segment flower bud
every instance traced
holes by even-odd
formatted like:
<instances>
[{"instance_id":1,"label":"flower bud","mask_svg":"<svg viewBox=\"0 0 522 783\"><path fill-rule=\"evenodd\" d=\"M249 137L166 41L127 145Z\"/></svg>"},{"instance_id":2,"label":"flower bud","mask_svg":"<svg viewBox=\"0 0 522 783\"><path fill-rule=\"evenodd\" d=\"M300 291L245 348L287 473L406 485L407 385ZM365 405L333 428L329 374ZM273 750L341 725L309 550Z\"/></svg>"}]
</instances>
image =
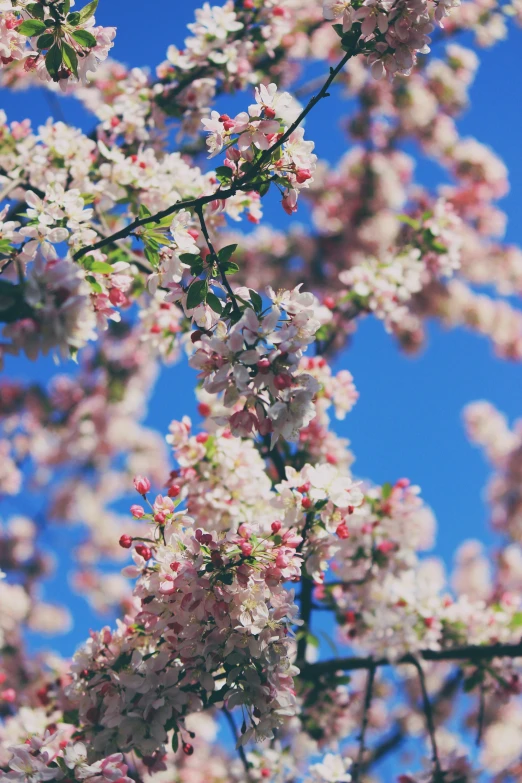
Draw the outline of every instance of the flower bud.
<instances>
[{"instance_id":1,"label":"flower bud","mask_svg":"<svg viewBox=\"0 0 522 783\"><path fill-rule=\"evenodd\" d=\"M119 540L119 545L123 548L129 549L132 545L133 539L130 535L122 535Z\"/></svg>"},{"instance_id":2,"label":"flower bud","mask_svg":"<svg viewBox=\"0 0 522 783\"><path fill-rule=\"evenodd\" d=\"M145 512L144 511L143 507L137 504L133 504L130 509L131 514L134 518L139 519L143 517Z\"/></svg>"},{"instance_id":3,"label":"flower bud","mask_svg":"<svg viewBox=\"0 0 522 783\"><path fill-rule=\"evenodd\" d=\"M250 542L246 541L242 541L239 545L240 549L241 549L244 556L246 557L250 556L253 550L253 546Z\"/></svg>"},{"instance_id":4,"label":"flower bud","mask_svg":"<svg viewBox=\"0 0 522 783\"><path fill-rule=\"evenodd\" d=\"M281 391L292 386L293 382L292 377L287 374L279 374L274 377L274 384L277 390Z\"/></svg>"},{"instance_id":5,"label":"flower bud","mask_svg":"<svg viewBox=\"0 0 522 783\"><path fill-rule=\"evenodd\" d=\"M296 179L299 184L302 184L308 180L312 177L311 173L309 169L298 169L296 172Z\"/></svg>"},{"instance_id":6,"label":"flower bud","mask_svg":"<svg viewBox=\"0 0 522 783\"><path fill-rule=\"evenodd\" d=\"M197 407L198 412L201 416L205 418L209 416L212 410L210 406L206 403L201 402Z\"/></svg>"},{"instance_id":7,"label":"flower bud","mask_svg":"<svg viewBox=\"0 0 522 783\"><path fill-rule=\"evenodd\" d=\"M134 479L134 484L135 488L139 494L144 495L149 491L151 487L151 483L149 479L138 474Z\"/></svg>"},{"instance_id":8,"label":"flower bud","mask_svg":"<svg viewBox=\"0 0 522 783\"><path fill-rule=\"evenodd\" d=\"M271 364L270 360L266 357L262 357L256 364L257 368L260 373L265 374L270 370Z\"/></svg>"},{"instance_id":9,"label":"flower bud","mask_svg":"<svg viewBox=\"0 0 522 783\"><path fill-rule=\"evenodd\" d=\"M149 547L146 546L142 544L141 544L135 547L137 554L138 554L146 560L148 561L152 557L152 553Z\"/></svg>"},{"instance_id":10,"label":"flower bud","mask_svg":"<svg viewBox=\"0 0 522 783\"><path fill-rule=\"evenodd\" d=\"M184 742L182 746L183 752L184 754L189 756L193 754L194 750L193 746L189 743Z\"/></svg>"},{"instance_id":11,"label":"flower bud","mask_svg":"<svg viewBox=\"0 0 522 783\"><path fill-rule=\"evenodd\" d=\"M273 534L277 534L281 529L282 525L281 521L277 520L271 524L271 529L273 533Z\"/></svg>"},{"instance_id":12,"label":"flower bud","mask_svg":"<svg viewBox=\"0 0 522 783\"><path fill-rule=\"evenodd\" d=\"M336 529L336 533L340 539L346 539L350 536L349 530L345 522L343 522L338 525Z\"/></svg>"}]
</instances>

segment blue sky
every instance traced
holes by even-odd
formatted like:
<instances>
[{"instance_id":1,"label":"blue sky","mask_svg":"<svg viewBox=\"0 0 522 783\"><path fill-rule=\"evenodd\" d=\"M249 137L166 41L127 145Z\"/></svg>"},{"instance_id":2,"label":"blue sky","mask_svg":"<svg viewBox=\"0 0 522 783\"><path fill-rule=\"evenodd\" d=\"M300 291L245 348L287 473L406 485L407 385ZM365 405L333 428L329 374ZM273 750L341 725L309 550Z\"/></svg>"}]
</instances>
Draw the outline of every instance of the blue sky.
<instances>
[{"instance_id":1,"label":"blue sky","mask_svg":"<svg viewBox=\"0 0 522 783\"><path fill-rule=\"evenodd\" d=\"M346 367L353 373L361 398L344 422L336 424L337 432L351 440L356 457L355 472L379 482L406 476L422 487L423 496L435 511L440 528L435 552L450 563L457 544L464 539L476 536L491 544L494 540L487 527L487 512L481 497L489 471L479 452L467 443L460 415L466 402L482 398L489 399L512 419L522 414L521 386L522 370L519 365L494 358L489 342L462 330L448 332L430 324L428 347L416 359L402 356L380 323L369 319L361 324L351 347L338 358L336 368ZM510 169L511 192L499 205L508 213L507 240L521 243L522 163L519 140L522 132L521 84L513 77L520 71L517 53L522 46L522 30L511 28L509 41L479 52L481 63L471 94L471 108L458 124L463 135L473 135L496 150ZM100 0L98 22L119 27L113 56L130 65L153 66L163 59L169 43L181 44L198 3L188 0L182 3L169 0L151 0L146 4L124 0ZM184 363L164 369L151 402L148 424L165 433L170 420L188 414L197 419L192 391L194 374ZM334 95L307 119L307 137L315 140L317 153L333 163L347 148L347 142L339 128L340 103ZM14 93L3 90L1 104L11 121L30 116L36 126L52 115L59 120L56 107L44 90ZM79 618L74 631L57 644L63 652L70 654L89 626L99 624L79 599L71 599ZM44 380L57 370L49 359L37 365L21 360L9 361L6 371L17 378ZM90 131L92 120L74 99L59 99L61 113L66 121ZM418 164L418 180L434 188L441 180L436 165L424 160ZM272 225L289 230L292 221L306 218L302 211L293 219L271 205L266 212ZM49 587L48 598L63 597L66 562ZM64 551L62 532L52 534L52 544ZM17 508L17 499L0 509L3 515ZM73 371L73 365L62 365L59 371ZM467 45L471 41L464 35L459 41Z\"/></svg>"}]
</instances>

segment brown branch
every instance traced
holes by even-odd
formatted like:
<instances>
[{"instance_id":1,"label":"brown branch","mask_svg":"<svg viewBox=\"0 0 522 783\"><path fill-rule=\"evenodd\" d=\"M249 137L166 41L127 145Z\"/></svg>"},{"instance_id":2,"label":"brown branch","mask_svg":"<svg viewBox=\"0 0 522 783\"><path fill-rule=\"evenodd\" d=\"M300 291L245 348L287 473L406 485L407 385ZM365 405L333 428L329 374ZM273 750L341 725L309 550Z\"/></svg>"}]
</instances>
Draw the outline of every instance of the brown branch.
<instances>
[{"instance_id":1,"label":"brown branch","mask_svg":"<svg viewBox=\"0 0 522 783\"><path fill-rule=\"evenodd\" d=\"M230 298L234 312L239 316L241 313L237 300L228 280L224 269L215 250L211 241L205 221L202 206L197 206L195 210L198 216L202 231L213 261L217 264L220 274L222 282Z\"/></svg>"},{"instance_id":2,"label":"brown branch","mask_svg":"<svg viewBox=\"0 0 522 783\"><path fill-rule=\"evenodd\" d=\"M417 656L424 660L436 662L445 661L461 661L475 664L498 657L516 658L522 656L522 641L517 643L485 645L470 645L440 650L420 650ZM375 660L370 657L349 657L317 662L313 664L308 664L302 671L303 676L312 678L325 674L341 670L357 670L364 669L368 670L374 665L378 667L414 663L415 659L410 653L395 660L384 658Z\"/></svg>"},{"instance_id":3,"label":"brown branch","mask_svg":"<svg viewBox=\"0 0 522 783\"><path fill-rule=\"evenodd\" d=\"M356 47L352 52L347 52L335 68L331 68L329 75L320 91L311 99L296 119L275 143L263 153L251 169L229 187L223 190L219 188L214 193L178 202L153 215L135 220L119 231L91 245L81 249L74 254L74 259L77 260L95 250L100 249L117 240L125 238L142 226L152 223L157 223L163 219L183 209L190 209L201 210L203 206L217 199L226 200L240 191L248 190L254 180L267 162L271 160L272 156L289 138L319 101L328 96L328 90L334 80L351 57L357 54Z\"/></svg>"},{"instance_id":4,"label":"brown branch","mask_svg":"<svg viewBox=\"0 0 522 783\"><path fill-rule=\"evenodd\" d=\"M428 692L424 672L421 664L417 658L411 655L411 663L417 670L419 681L421 688L423 703L423 707L426 719L426 723L432 750L432 759L435 771L434 778L434 783L443 783L443 778L436 738L436 731L433 714L433 711Z\"/></svg>"},{"instance_id":5,"label":"brown branch","mask_svg":"<svg viewBox=\"0 0 522 783\"><path fill-rule=\"evenodd\" d=\"M361 727L361 731L359 739L359 748L357 760L354 766L353 775L353 783L358 783L364 760L365 750L365 743L366 735L369 719L369 712L371 705L375 675L376 671L376 667L372 665L369 669L363 709L363 714Z\"/></svg>"},{"instance_id":6,"label":"brown branch","mask_svg":"<svg viewBox=\"0 0 522 783\"><path fill-rule=\"evenodd\" d=\"M363 771L367 771L380 761L391 752L397 749L407 738L408 734L402 726L398 724L393 732L387 736L373 748L369 757L363 765ZM432 708L436 719L437 716L437 710L441 704L451 698L457 690L462 680L462 672L458 671L456 675L453 675L447 679L432 701Z\"/></svg>"},{"instance_id":7,"label":"brown branch","mask_svg":"<svg viewBox=\"0 0 522 783\"><path fill-rule=\"evenodd\" d=\"M239 737L235 722L232 715L226 707L223 707L223 712L228 723L235 742L235 746L244 768L247 778L250 779L250 765L247 759L243 746L239 744Z\"/></svg>"}]
</instances>

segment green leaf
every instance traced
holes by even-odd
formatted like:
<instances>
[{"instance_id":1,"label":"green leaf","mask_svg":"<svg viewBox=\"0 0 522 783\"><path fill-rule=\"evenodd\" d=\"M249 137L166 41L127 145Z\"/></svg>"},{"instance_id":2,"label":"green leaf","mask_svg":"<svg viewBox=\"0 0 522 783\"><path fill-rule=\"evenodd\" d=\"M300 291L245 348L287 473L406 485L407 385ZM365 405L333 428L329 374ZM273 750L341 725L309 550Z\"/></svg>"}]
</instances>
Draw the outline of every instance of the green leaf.
<instances>
[{"instance_id":1,"label":"green leaf","mask_svg":"<svg viewBox=\"0 0 522 783\"><path fill-rule=\"evenodd\" d=\"M64 42L63 45L63 61L66 67L78 78L78 60L77 55L74 49L68 44Z\"/></svg>"},{"instance_id":2,"label":"green leaf","mask_svg":"<svg viewBox=\"0 0 522 783\"><path fill-rule=\"evenodd\" d=\"M97 8L98 4L98 0L93 0L87 4L79 13L80 17L80 23L86 22L95 12Z\"/></svg>"},{"instance_id":3,"label":"green leaf","mask_svg":"<svg viewBox=\"0 0 522 783\"><path fill-rule=\"evenodd\" d=\"M232 172L230 168L226 166L220 166L216 168L216 176L219 182L223 184L226 182L230 182L232 178Z\"/></svg>"},{"instance_id":4,"label":"green leaf","mask_svg":"<svg viewBox=\"0 0 522 783\"><path fill-rule=\"evenodd\" d=\"M79 718L79 714L78 710L68 710L63 713L62 719L63 723L77 725Z\"/></svg>"},{"instance_id":5,"label":"green leaf","mask_svg":"<svg viewBox=\"0 0 522 783\"><path fill-rule=\"evenodd\" d=\"M62 51L55 43L49 50L46 55L45 58L46 67L49 74L54 81L58 81L58 75L60 67L62 63Z\"/></svg>"},{"instance_id":6,"label":"green leaf","mask_svg":"<svg viewBox=\"0 0 522 783\"><path fill-rule=\"evenodd\" d=\"M23 22L20 26L16 28L16 32L22 35L30 37L42 34L46 29L44 22L37 19L30 19Z\"/></svg>"},{"instance_id":7,"label":"green leaf","mask_svg":"<svg viewBox=\"0 0 522 783\"><path fill-rule=\"evenodd\" d=\"M31 3L26 6L26 9L32 17L42 20L44 19L44 7L39 3Z\"/></svg>"},{"instance_id":8,"label":"green leaf","mask_svg":"<svg viewBox=\"0 0 522 783\"><path fill-rule=\"evenodd\" d=\"M420 227L419 221L416 220L406 214L400 214L396 216L398 220L408 225L416 230L418 230Z\"/></svg>"},{"instance_id":9,"label":"green leaf","mask_svg":"<svg viewBox=\"0 0 522 783\"><path fill-rule=\"evenodd\" d=\"M522 611L517 611L513 616L510 623L510 628L513 629L517 629L521 627L522 627Z\"/></svg>"},{"instance_id":10,"label":"green leaf","mask_svg":"<svg viewBox=\"0 0 522 783\"><path fill-rule=\"evenodd\" d=\"M70 0L63 0L61 11L64 16L68 15L70 10L71 4Z\"/></svg>"},{"instance_id":11,"label":"green leaf","mask_svg":"<svg viewBox=\"0 0 522 783\"><path fill-rule=\"evenodd\" d=\"M220 263L228 262L231 257L237 248L237 244L232 244L227 246L226 246L218 251L218 259Z\"/></svg>"},{"instance_id":12,"label":"green leaf","mask_svg":"<svg viewBox=\"0 0 522 783\"><path fill-rule=\"evenodd\" d=\"M89 271L94 272L105 274L112 274L114 270L110 264L104 262L98 261L93 261L89 267Z\"/></svg>"},{"instance_id":13,"label":"green leaf","mask_svg":"<svg viewBox=\"0 0 522 783\"><path fill-rule=\"evenodd\" d=\"M174 731L172 738L171 744L173 752L175 753L178 751L179 745L179 737L177 731Z\"/></svg>"},{"instance_id":14,"label":"green leaf","mask_svg":"<svg viewBox=\"0 0 522 783\"><path fill-rule=\"evenodd\" d=\"M213 311L220 315L222 314L223 310L223 305L220 299L216 295L211 292L209 292L206 297L206 301Z\"/></svg>"},{"instance_id":15,"label":"green leaf","mask_svg":"<svg viewBox=\"0 0 522 783\"><path fill-rule=\"evenodd\" d=\"M73 26L77 26L80 22L80 14L77 12L72 12L74 13L70 13L67 17L67 23Z\"/></svg>"},{"instance_id":16,"label":"green leaf","mask_svg":"<svg viewBox=\"0 0 522 783\"><path fill-rule=\"evenodd\" d=\"M343 29L343 25L341 24L334 24L336 25L332 25L332 26L334 30L338 35L341 39L344 34Z\"/></svg>"},{"instance_id":17,"label":"green leaf","mask_svg":"<svg viewBox=\"0 0 522 783\"><path fill-rule=\"evenodd\" d=\"M233 262L228 262L222 263L222 268L225 273L230 275L235 273L239 271L239 266Z\"/></svg>"},{"instance_id":18,"label":"green leaf","mask_svg":"<svg viewBox=\"0 0 522 783\"><path fill-rule=\"evenodd\" d=\"M140 204L138 214L139 219L144 219L146 218L151 217L152 213L150 211L144 204Z\"/></svg>"},{"instance_id":19,"label":"green leaf","mask_svg":"<svg viewBox=\"0 0 522 783\"><path fill-rule=\"evenodd\" d=\"M189 265L190 266L199 260L202 260L200 255L198 254L182 253L179 257L182 262Z\"/></svg>"},{"instance_id":20,"label":"green leaf","mask_svg":"<svg viewBox=\"0 0 522 783\"><path fill-rule=\"evenodd\" d=\"M37 48L41 50L44 49L49 49L53 44L55 39L53 34L49 33L45 33L37 39Z\"/></svg>"},{"instance_id":21,"label":"green leaf","mask_svg":"<svg viewBox=\"0 0 522 783\"><path fill-rule=\"evenodd\" d=\"M159 255L157 247L153 247L147 244L144 249L144 253L146 258L149 262L153 268L157 268L159 264Z\"/></svg>"},{"instance_id":22,"label":"green leaf","mask_svg":"<svg viewBox=\"0 0 522 783\"><path fill-rule=\"evenodd\" d=\"M83 47L86 48L91 48L95 46L97 42L95 36L89 32L85 30L76 30L72 35L73 39Z\"/></svg>"},{"instance_id":23,"label":"green leaf","mask_svg":"<svg viewBox=\"0 0 522 783\"><path fill-rule=\"evenodd\" d=\"M96 293L101 293L103 290L102 286L100 285L92 275L87 275L86 280L90 283L92 290Z\"/></svg>"},{"instance_id":24,"label":"green leaf","mask_svg":"<svg viewBox=\"0 0 522 783\"><path fill-rule=\"evenodd\" d=\"M386 483L382 485L381 491L381 495L383 500L387 500L391 495L393 487L392 487L391 483L387 482Z\"/></svg>"},{"instance_id":25,"label":"green leaf","mask_svg":"<svg viewBox=\"0 0 522 783\"><path fill-rule=\"evenodd\" d=\"M206 279L202 280L197 280L193 282L189 288L186 305L188 309L193 309L206 300L208 289L208 283Z\"/></svg>"},{"instance_id":26,"label":"green leaf","mask_svg":"<svg viewBox=\"0 0 522 783\"><path fill-rule=\"evenodd\" d=\"M262 300L261 296L255 291L249 288L250 298L253 306L256 313L260 313L263 309Z\"/></svg>"}]
</instances>

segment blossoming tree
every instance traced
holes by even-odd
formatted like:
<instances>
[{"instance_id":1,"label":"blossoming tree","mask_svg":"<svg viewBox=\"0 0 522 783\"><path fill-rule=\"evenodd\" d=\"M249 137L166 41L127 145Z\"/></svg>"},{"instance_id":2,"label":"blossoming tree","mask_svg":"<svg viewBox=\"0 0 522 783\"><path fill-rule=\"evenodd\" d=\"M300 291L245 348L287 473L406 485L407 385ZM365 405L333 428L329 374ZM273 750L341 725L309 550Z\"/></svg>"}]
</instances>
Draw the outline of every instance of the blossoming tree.
<instances>
[{"instance_id":1,"label":"blossoming tree","mask_svg":"<svg viewBox=\"0 0 522 783\"><path fill-rule=\"evenodd\" d=\"M486 402L473 403L465 413L471 440L483 447L495 470L490 487L493 526L503 534L503 546L490 560L470 543L460 550L451 587L434 561L421 558L433 539L434 517L407 478L379 486L353 478L349 445L331 428L331 415L343 419L359 396L348 368L334 374L329 362L351 338L360 319L372 313L408 352L420 348L427 317L488 336L500 357L522 359L522 315L508 299L522 291L522 252L502 243L503 216L495 202L507 191L506 169L494 153L474 139L459 138L456 124L479 60L455 41L461 30L474 31L479 45L491 46L505 36L511 19L522 21L522 5L483 0L324 0L232 0L197 10L183 50L171 47L153 75L108 59L116 30L96 25L97 0L78 8L69 0L0 0L1 84L13 89L38 83L76 97L95 116L91 134L52 120L35 130L28 119L0 118L0 318L3 328L0 357L57 355L63 367L47 386L0 381L0 493L14 498L31 487L50 487L44 520L9 517L0 534L0 781L243 783L258 781L457 783L521 780L522 549L521 432ZM74 585L98 612L117 611L116 623L93 631L71 660L27 650L25 630L55 633L67 622L66 609L41 600L39 586L51 567L43 526L83 524L87 536L74 553ZM194 370L201 430L180 410L165 437L140 424L157 371L187 354ZM318 160L303 122L339 83L351 101L349 149L335 169ZM306 201L311 225L282 234L263 224L263 199L270 190L290 216ZM452 182L434 192L415 183L405 141L441 164ZM317 613L328 613L341 654L317 656ZM311 58L327 64L323 78L303 84L302 69ZM219 108L225 92L244 99L244 108L233 118ZM127 516L114 511L113 503L133 490L137 494ZM215 742L216 725L228 724L233 742ZM432 36L446 43L442 59L429 55ZM398 753L413 735L416 751L407 761ZM244 234L232 225L246 219L257 226ZM391 757L383 778L378 763Z\"/></svg>"}]
</instances>

